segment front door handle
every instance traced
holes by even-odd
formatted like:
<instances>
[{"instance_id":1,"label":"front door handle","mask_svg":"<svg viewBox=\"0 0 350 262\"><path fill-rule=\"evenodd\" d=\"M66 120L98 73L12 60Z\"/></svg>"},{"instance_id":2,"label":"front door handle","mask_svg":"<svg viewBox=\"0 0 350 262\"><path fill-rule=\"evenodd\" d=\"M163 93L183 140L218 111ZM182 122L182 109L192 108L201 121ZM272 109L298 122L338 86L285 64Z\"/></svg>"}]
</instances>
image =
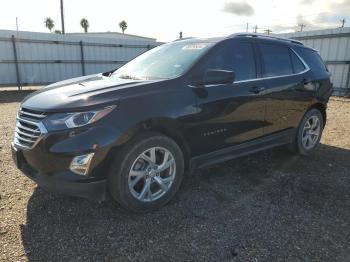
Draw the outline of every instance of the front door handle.
<instances>
[{"instance_id":1,"label":"front door handle","mask_svg":"<svg viewBox=\"0 0 350 262\"><path fill-rule=\"evenodd\" d=\"M264 91L266 89L263 87L259 87L255 86L257 87L252 87L250 90L250 92L257 94L258 94Z\"/></svg>"}]
</instances>

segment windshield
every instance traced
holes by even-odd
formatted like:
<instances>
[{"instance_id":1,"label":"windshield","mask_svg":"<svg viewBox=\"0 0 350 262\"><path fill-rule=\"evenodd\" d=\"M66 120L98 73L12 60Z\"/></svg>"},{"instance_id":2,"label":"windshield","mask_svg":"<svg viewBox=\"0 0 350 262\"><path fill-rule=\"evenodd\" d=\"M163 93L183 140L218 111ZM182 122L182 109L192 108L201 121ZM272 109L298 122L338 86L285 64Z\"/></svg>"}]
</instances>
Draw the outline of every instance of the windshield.
<instances>
[{"instance_id":1,"label":"windshield","mask_svg":"<svg viewBox=\"0 0 350 262\"><path fill-rule=\"evenodd\" d=\"M209 47L213 45L213 43L197 42L179 41L161 45L139 56L115 71L111 76L126 79L167 79L174 78L181 75L187 71L190 67Z\"/></svg>"}]
</instances>

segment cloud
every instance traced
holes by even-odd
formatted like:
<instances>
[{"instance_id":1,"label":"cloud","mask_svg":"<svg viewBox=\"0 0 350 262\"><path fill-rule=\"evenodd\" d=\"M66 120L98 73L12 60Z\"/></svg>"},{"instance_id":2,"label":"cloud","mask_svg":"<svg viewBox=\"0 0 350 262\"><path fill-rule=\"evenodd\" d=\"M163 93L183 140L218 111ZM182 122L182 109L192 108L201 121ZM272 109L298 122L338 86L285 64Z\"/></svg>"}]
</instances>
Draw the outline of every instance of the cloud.
<instances>
[{"instance_id":1,"label":"cloud","mask_svg":"<svg viewBox=\"0 0 350 262\"><path fill-rule=\"evenodd\" d=\"M331 2L330 5L331 10L333 10L335 14L336 13L340 15L347 16L350 11L350 0L344 0L339 2Z\"/></svg>"},{"instance_id":2,"label":"cloud","mask_svg":"<svg viewBox=\"0 0 350 262\"><path fill-rule=\"evenodd\" d=\"M342 17L338 15L338 11L336 14L333 9L332 12L322 12L313 17L311 17L307 19L301 14L299 14L296 18L296 24L300 26L300 24L302 24L306 25L306 30L314 30L330 28L336 28L340 26L340 20Z\"/></svg>"},{"instance_id":3,"label":"cloud","mask_svg":"<svg viewBox=\"0 0 350 262\"><path fill-rule=\"evenodd\" d=\"M225 12L233 14L240 16L250 16L254 14L254 10L252 6L248 3L245 1L241 1L237 2L229 2L225 3L223 9L221 9Z\"/></svg>"},{"instance_id":4,"label":"cloud","mask_svg":"<svg viewBox=\"0 0 350 262\"><path fill-rule=\"evenodd\" d=\"M295 31L295 26L285 25L272 25L270 29L273 31L271 32L279 33L290 32Z\"/></svg>"},{"instance_id":5,"label":"cloud","mask_svg":"<svg viewBox=\"0 0 350 262\"><path fill-rule=\"evenodd\" d=\"M313 4L314 0L302 0L300 3L302 4L309 5Z\"/></svg>"},{"instance_id":6,"label":"cloud","mask_svg":"<svg viewBox=\"0 0 350 262\"><path fill-rule=\"evenodd\" d=\"M311 22L307 20L302 16L304 15L298 14L296 18L296 21L298 25L303 24L311 24Z\"/></svg>"}]
</instances>

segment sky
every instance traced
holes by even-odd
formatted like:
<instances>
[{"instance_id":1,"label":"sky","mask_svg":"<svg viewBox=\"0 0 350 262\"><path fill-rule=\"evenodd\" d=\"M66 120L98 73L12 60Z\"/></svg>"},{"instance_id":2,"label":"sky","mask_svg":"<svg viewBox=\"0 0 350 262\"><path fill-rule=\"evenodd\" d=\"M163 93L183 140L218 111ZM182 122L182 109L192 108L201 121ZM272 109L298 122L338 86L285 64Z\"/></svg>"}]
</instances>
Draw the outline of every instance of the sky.
<instances>
[{"instance_id":1,"label":"sky","mask_svg":"<svg viewBox=\"0 0 350 262\"><path fill-rule=\"evenodd\" d=\"M79 23L82 17L88 19L90 25L89 32L121 31L118 25L120 21L125 20L128 25L125 33L155 38L159 41L169 41L177 39L181 30L184 37L199 37L222 36L237 32L245 32L248 22L248 31L252 33L253 29L257 24L259 33L263 33L265 29L270 29L273 33L292 32L299 30L297 24L306 24L305 30L309 30L340 27L340 20L346 18L347 22L344 26L350 26L350 0L263 0L123 0L64 0L65 27L67 32L84 32ZM44 18L49 17L55 21L55 29L61 30L60 11L60 0L1 0L0 29L16 30L16 17L18 17L19 30L26 31L48 32L44 25Z\"/></svg>"}]
</instances>

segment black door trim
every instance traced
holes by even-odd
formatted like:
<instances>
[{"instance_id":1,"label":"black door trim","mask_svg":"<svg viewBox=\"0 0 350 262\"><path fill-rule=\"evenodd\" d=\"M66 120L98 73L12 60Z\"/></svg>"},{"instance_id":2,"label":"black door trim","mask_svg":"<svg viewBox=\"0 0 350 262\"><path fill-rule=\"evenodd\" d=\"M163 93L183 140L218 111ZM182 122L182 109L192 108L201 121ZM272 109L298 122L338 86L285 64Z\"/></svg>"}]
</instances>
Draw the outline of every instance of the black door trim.
<instances>
[{"instance_id":1,"label":"black door trim","mask_svg":"<svg viewBox=\"0 0 350 262\"><path fill-rule=\"evenodd\" d=\"M217 163L229 160L243 156L253 153L268 149L278 146L286 144L291 143L294 137L296 130L295 128L291 128L277 133L260 138L237 145L201 155L191 158L190 163L190 170L193 170L197 168L201 168L207 166Z\"/></svg>"}]
</instances>

